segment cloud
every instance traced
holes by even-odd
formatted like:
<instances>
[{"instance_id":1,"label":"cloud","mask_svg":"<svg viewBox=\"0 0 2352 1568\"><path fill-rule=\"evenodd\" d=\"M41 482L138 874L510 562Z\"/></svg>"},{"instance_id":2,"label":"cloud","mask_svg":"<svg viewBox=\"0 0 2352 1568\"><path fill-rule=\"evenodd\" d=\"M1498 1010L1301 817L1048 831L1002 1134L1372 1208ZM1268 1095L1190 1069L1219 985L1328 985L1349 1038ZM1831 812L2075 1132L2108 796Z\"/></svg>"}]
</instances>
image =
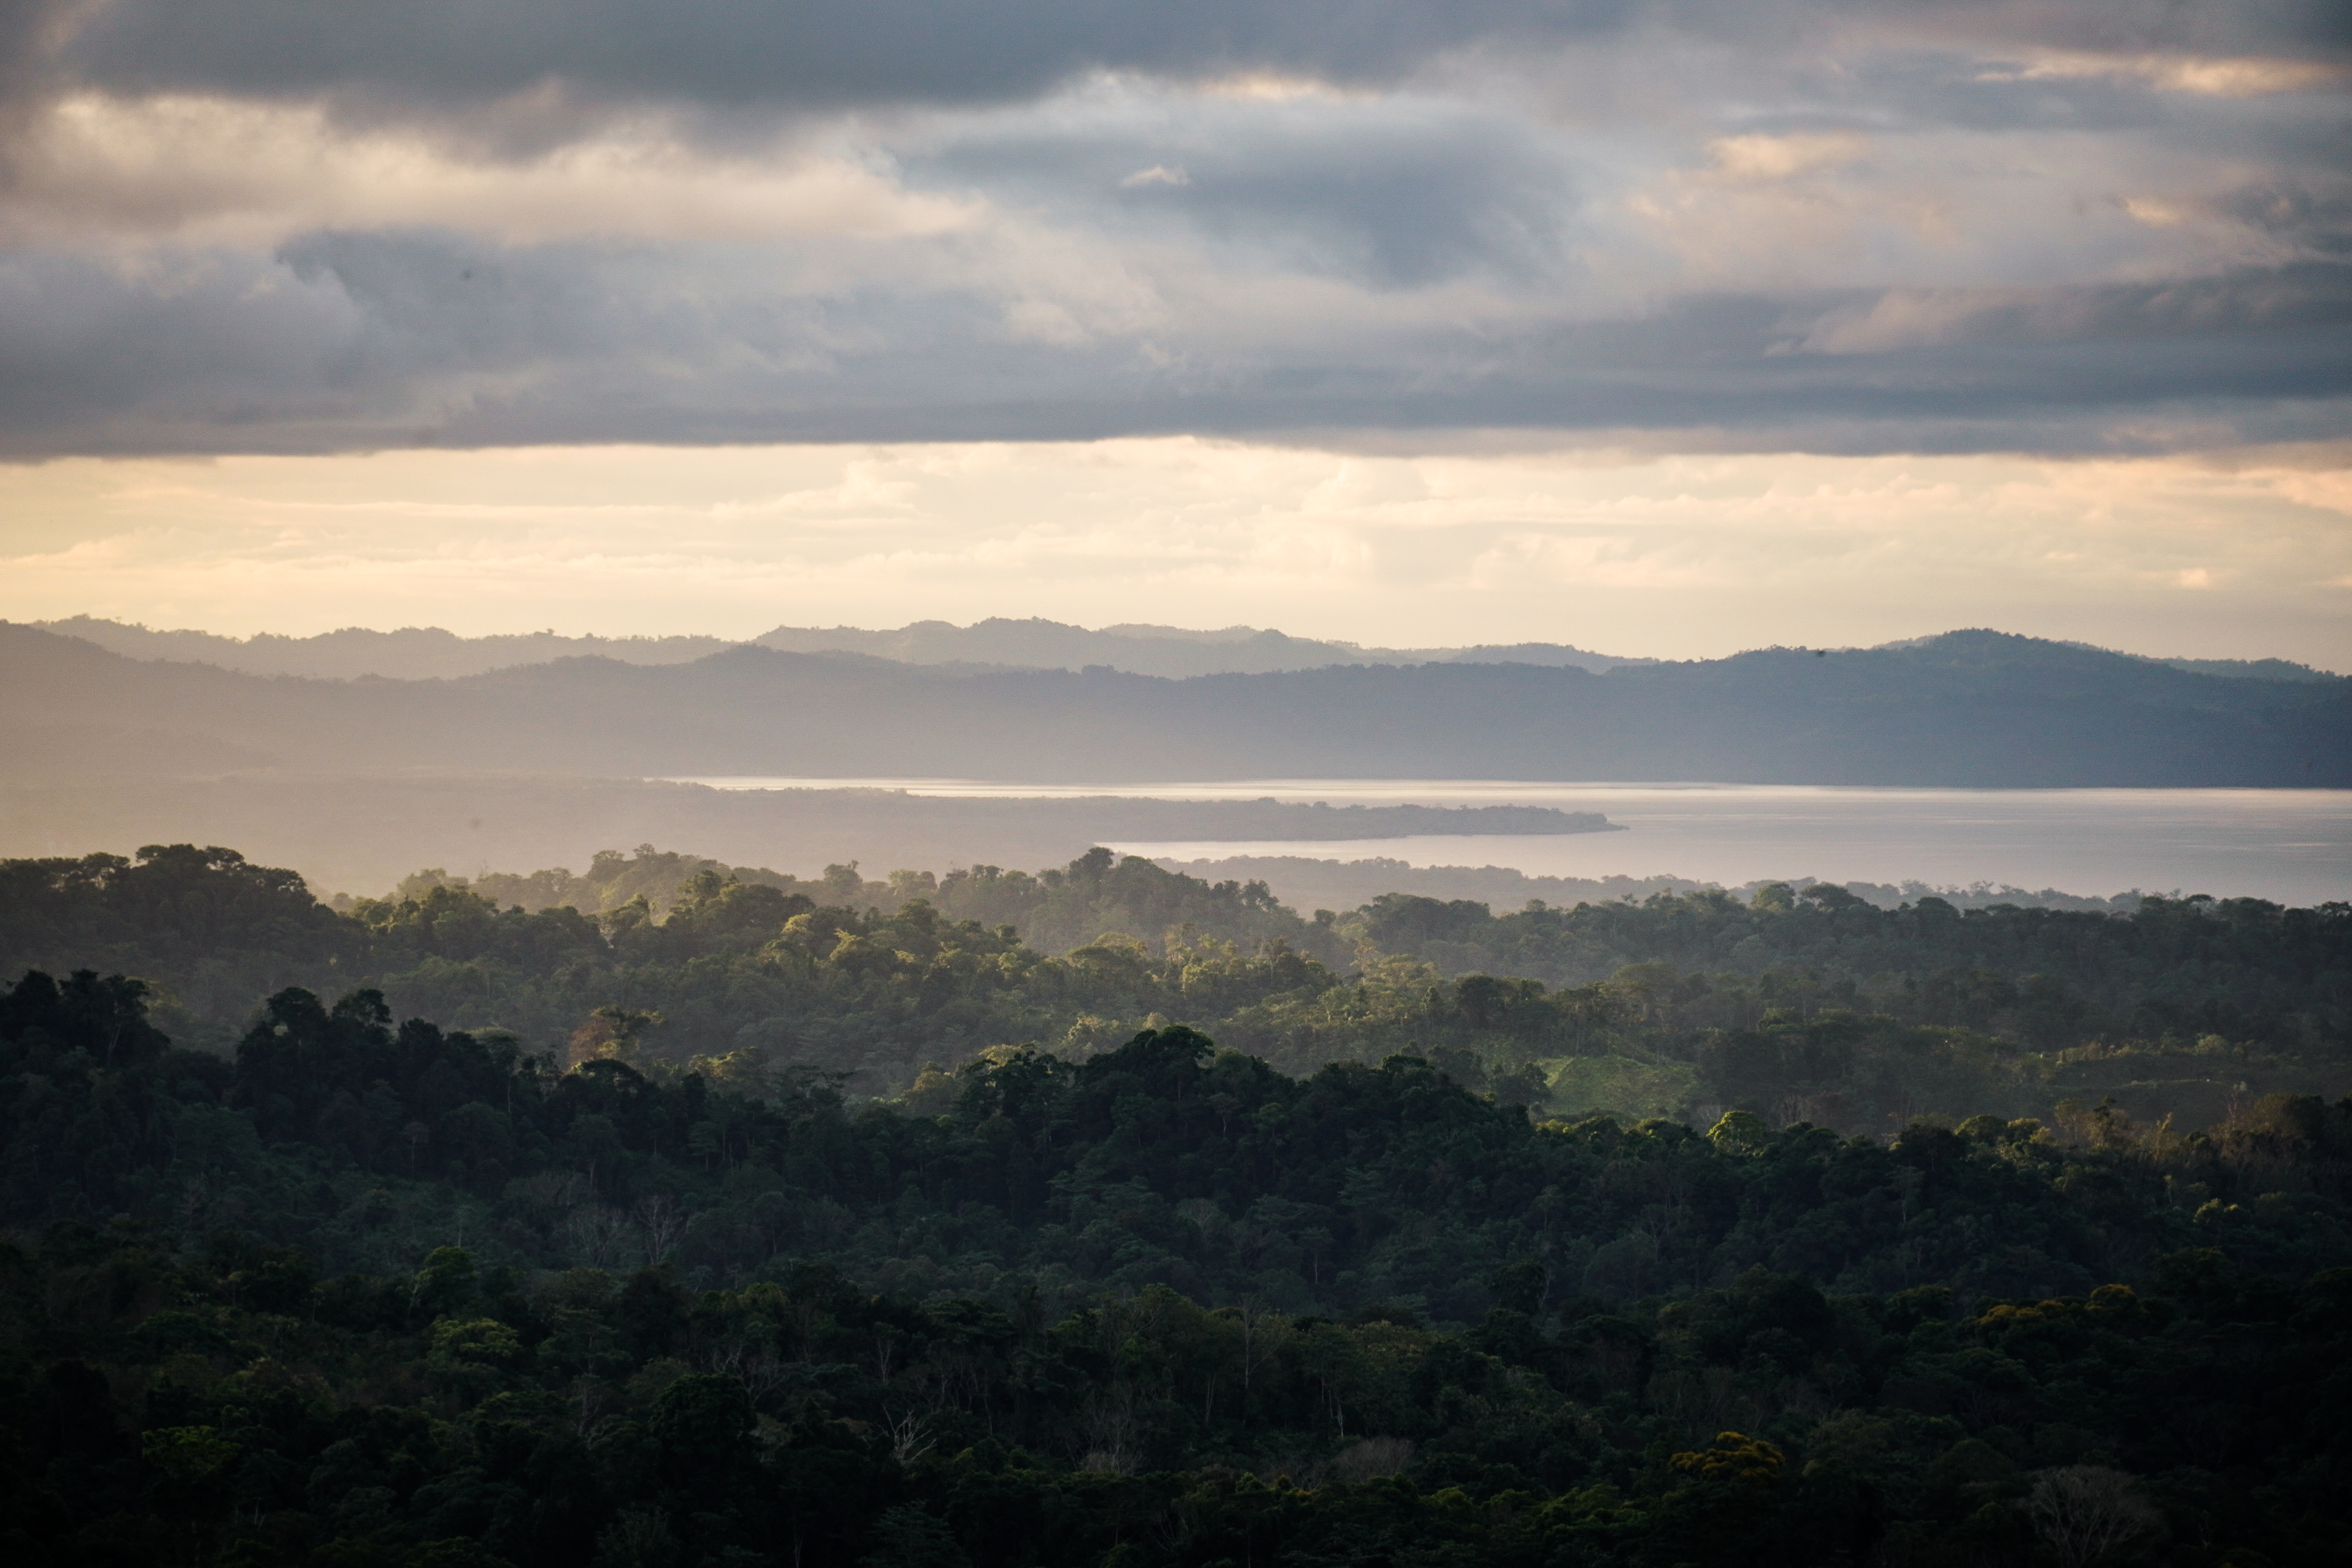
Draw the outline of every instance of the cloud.
<instances>
[{"instance_id":1,"label":"cloud","mask_svg":"<svg viewBox=\"0 0 2352 1568\"><path fill-rule=\"evenodd\" d=\"M1928 7L1705 0L1224 0L1182 7L1032 0L991 6L939 6L905 0L425 0L401 6L325 6L289 0L18 0L26 28L58 73L82 83L139 92L198 89L240 96L347 96L356 101L455 104L505 100L555 79L589 97L826 108L878 103L1004 101L1034 97L1091 69L1133 70L1223 84L1390 83L1465 48L1540 50L1664 29L1769 43L1828 29L1925 41L2021 46L2028 70L2148 57L2174 62L2165 81L2257 81L2263 64L2342 58L2352 38L2340 9L2321 0L2221 0L2187 10L2161 0L1981 0Z\"/></svg>"},{"instance_id":2,"label":"cloud","mask_svg":"<svg viewBox=\"0 0 2352 1568\"><path fill-rule=\"evenodd\" d=\"M877 103L1002 101L1035 96L1088 69L1115 68L1232 81L1390 80L1436 53L1483 38L1572 38L1617 29L1638 7L1622 0L1467 0L1444 6L1393 0L1254 0L1184 8L1035 0L998 6L937 6L899 0L711 0L684 7L654 0L497 0L492 5L438 0L396 8L321 8L298 0L107 0L79 8L59 0L58 68L79 80L137 91L195 89L237 95L323 95L445 105L505 100L552 78L588 96L632 101L680 100L817 110Z\"/></svg>"},{"instance_id":3,"label":"cloud","mask_svg":"<svg viewBox=\"0 0 2352 1568\"><path fill-rule=\"evenodd\" d=\"M1893 290L1824 312L1794 346L1800 352L1834 355L1879 354L1899 350L1972 343L2046 344L2067 342L2137 340L2174 342L2310 331L2330 339L2352 327L2352 270L2335 265L2305 265L2218 279L2060 289Z\"/></svg>"},{"instance_id":4,"label":"cloud","mask_svg":"<svg viewBox=\"0 0 2352 1568\"><path fill-rule=\"evenodd\" d=\"M275 0L19 0L0 15L0 453L335 449L438 443L1088 437L1179 431L1436 446L1514 431L1729 448L2133 450L2331 435L2346 422L2352 191L2338 142L2351 35L2339 7L2297 0L1963 0L1956 5L1704 0L1216 0L1204 9L1023 0L984 9L824 0L429 0L392 9Z\"/></svg>"},{"instance_id":5,"label":"cloud","mask_svg":"<svg viewBox=\"0 0 2352 1568\"><path fill-rule=\"evenodd\" d=\"M856 245L828 260L809 247L498 246L442 231L305 237L264 259L230 252L179 254L167 268L43 256L0 260L0 423L18 457L68 451L313 450L426 442L473 447L580 439L687 441L1097 437L1150 428L1236 435L1496 427L1598 433L1648 426L1742 446L2161 449L2187 428L2204 443L2324 436L2352 385L2352 267L2305 265L2206 285L1830 298L1791 323L1788 302L1767 296L1698 297L1614 321L1534 316L1517 298L1460 289L1391 309L1383 295L1336 286L1201 301L1120 274L1085 253L1041 255L1039 237L1013 229L938 239L961 268L952 282L926 268L858 267Z\"/></svg>"},{"instance_id":6,"label":"cloud","mask_svg":"<svg viewBox=\"0 0 2352 1568\"><path fill-rule=\"evenodd\" d=\"M2166 91L2232 98L2304 91L2340 85L2348 77L2346 63L2337 60L2267 58L2204 58L2179 55L2051 53L2017 67L1986 71L1985 79L2044 80L2048 79L2105 79L2138 80Z\"/></svg>"},{"instance_id":7,"label":"cloud","mask_svg":"<svg viewBox=\"0 0 2352 1568\"><path fill-rule=\"evenodd\" d=\"M319 107L198 97L122 99L83 93L61 99L17 140L1 226L18 243L95 238L268 246L306 230L460 226L512 244L594 234L689 241L791 236L909 237L970 226L973 202L903 191L886 164L841 147L796 141L719 154L690 146L659 116L621 123L528 158L483 157L400 128L338 126Z\"/></svg>"},{"instance_id":8,"label":"cloud","mask_svg":"<svg viewBox=\"0 0 2352 1568\"><path fill-rule=\"evenodd\" d=\"M1229 277L1278 272L1385 290L1432 286L1472 276L1557 277L1563 237L1578 221L1577 169L1557 142L1516 120L1445 100L1398 95L1328 103L1184 97L1108 83L1058 104L1049 135L1029 115L997 113L960 124L950 145L908 160L908 177L919 185L975 186L1034 220L1163 255L1182 249ZM1105 202L1107 186L1126 194Z\"/></svg>"},{"instance_id":9,"label":"cloud","mask_svg":"<svg viewBox=\"0 0 2352 1568\"><path fill-rule=\"evenodd\" d=\"M1867 142L1853 131L1777 135L1756 133L1718 138L1707 145L1713 159L1712 177L1735 183L1780 181L1850 163L1864 156Z\"/></svg>"}]
</instances>

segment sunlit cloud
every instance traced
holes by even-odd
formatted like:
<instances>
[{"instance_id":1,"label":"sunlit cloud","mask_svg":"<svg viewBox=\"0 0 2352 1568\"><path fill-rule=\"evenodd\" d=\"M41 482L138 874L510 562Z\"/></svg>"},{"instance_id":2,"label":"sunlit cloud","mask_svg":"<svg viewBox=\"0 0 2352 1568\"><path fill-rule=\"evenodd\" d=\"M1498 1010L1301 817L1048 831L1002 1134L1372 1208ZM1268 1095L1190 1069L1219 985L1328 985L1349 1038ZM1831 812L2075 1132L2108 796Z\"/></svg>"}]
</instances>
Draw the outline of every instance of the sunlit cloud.
<instances>
[{"instance_id":1,"label":"sunlit cloud","mask_svg":"<svg viewBox=\"0 0 2352 1568\"><path fill-rule=\"evenodd\" d=\"M1267 71L1251 71L1204 79L1197 84L1197 89L1207 96L1273 103L1287 103L1306 100L1363 96L1360 92L1351 93L1333 83L1314 78Z\"/></svg>"},{"instance_id":2,"label":"sunlit cloud","mask_svg":"<svg viewBox=\"0 0 2352 1568\"><path fill-rule=\"evenodd\" d=\"M1986 80L2055 80L2101 79L2135 80L2164 91L2227 98L2242 98L2305 91L2339 85L2347 79L2347 67L2336 61L2258 57L2218 58L2172 54L2118 54L2050 52L2016 66L1992 68L1983 73Z\"/></svg>"},{"instance_id":3,"label":"sunlit cloud","mask_svg":"<svg viewBox=\"0 0 2352 1568\"><path fill-rule=\"evenodd\" d=\"M1707 145L1714 164L1708 174L1720 180L1737 183L1777 181L1853 163L1864 154L1868 143L1858 132L1842 132L1780 135L1751 134L1717 138Z\"/></svg>"},{"instance_id":4,"label":"sunlit cloud","mask_svg":"<svg viewBox=\"0 0 2352 1568\"><path fill-rule=\"evenodd\" d=\"M17 135L1 220L15 241L173 238L194 245L268 246L308 230L442 226L477 231L512 245L604 236L684 242L824 236L868 239L940 235L973 227L986 209L973 197L907 192L882 160L824 139L782 137L755 150L697 148L657 116L601 127L595 135L520 159L440 141L407 126L347 128L317 107L180 96L130 100L81 92L60 99Z\"/></svg>"}]
</instances>

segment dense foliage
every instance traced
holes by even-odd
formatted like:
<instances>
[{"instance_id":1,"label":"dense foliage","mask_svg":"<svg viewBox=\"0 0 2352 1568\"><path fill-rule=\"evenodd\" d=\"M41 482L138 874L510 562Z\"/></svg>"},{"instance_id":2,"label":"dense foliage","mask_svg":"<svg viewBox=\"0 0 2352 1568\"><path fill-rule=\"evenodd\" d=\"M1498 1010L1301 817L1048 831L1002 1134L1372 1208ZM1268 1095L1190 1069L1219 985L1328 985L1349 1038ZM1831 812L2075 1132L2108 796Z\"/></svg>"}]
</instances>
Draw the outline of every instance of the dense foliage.
<instances>
[{"instance_id":1,"label":"dense foliage","mask_svg":"<svg viewBox=\"0 0 2352 1568\"><path fill-rule=\"evenodd\" d=\"M12 1561L434 1565L1430 1563L2319 1564L2352 1548L2342 1409L2352 1323L2352 1104L2277 1096L2193 1137L2098 1110L2063 1122L1915 1122L1888 1144L1731 1112L1704 1135L1671 1122L1538 1122L1416 1058L1332 1065L1302 1080L1173 1026L1074 1062L1024 1048L992 1051L926 1091L937 1111L850 1107L822 1076L646 1075L607 1057L568 1070L503 1038L393 1021L377 993L274 994L230 1060L175 1048L146 1018L138 981L29 974L0 997L0 1210L20 1238L0 1247L0 1489Z\"/></svg>"},{"instance_id":2,"label":"dense foliage","mask_svg":"<svg viewBox=\"0 0 2352 1568\"><path fill-rule=\"evenodd\" d=\"M536 911L565 906L607 917L642 900L643 916L667 910L699 879L714 873L719 880L770 887L821 906L894 910L919 898L950 921L1015 926L1026 945L1052 954L1083 946L1104 933L1137 934L1156 945L1189 926L1229 941L1255 942L1272 938L1312 944L1319 932L1277 901L1263 881L1213 883L1165 871L1152 861L1097 847L1068 866L1031 874L982 864L940 874L897 869L884 880L866 880L856 863L829 866L820 879L803 879L761 868L742 868L643 845L630 857L610 849L597 854L583 876L555 868L525 875L488 873L467 880L435 868L405 879L385 902L394 906L423 900L439 887L471 893L495 906Z\"/></svg>"},{"instance_id":3,"label":"dense foliage","mask_svg":"<svg viewBox=\"0 0 2352 1568\"><path fill-rule=\"evenodd\" d=\"M256 998L297 981L331 989L371 951L364 931L316 900L297 872L252 865L234 850L178 845L146 847L134 860L114 854L0 861L0 973L42 965L61 973L82 967L126 971L166 987L183 1034L213 1034L250 1009Z\"/></svg>"},{"instance_id":4,"label":"dense foliage","mask_svg":"<svg viewBox=\"0 0 2352 1568\"><path fill-rule=\"evenodd\" d=\"M2065 1103L2114 1101L2137 1119L2204 1125L2261 1093L2352 1089L2352 909L2291 910L2252 900L2148 900L2131 914L2004 907L1961 911L1932 898L1882 910L1832 886L1764 886L1747 900L1711 891L1494 915L1485 905L1388 895L1348 914L1301 921L1254 884L1210 883L1099 850L1037 876L990 868L869 881L847 866L807 882L651 850L600 856L588 874L486 879L509 903L434 872L340 914L319 904L292 875L182 845L117 857L0 862L0 973L89 967L147 980L160 1024L183 1041L227 1054L258 998L289 984L331 995L373 986L397 1010L506 1037L526 1054L614 1058L656 1072L703 1061L719 1077L797 1068L842 1075L854 1096L929 1092L925 1075L1024 1041L1078 1058L1171 1021L1190 1024L1289 1073L1419 1053L1462 1083L1557 1111L1683 1115L1707 1123L1727 1108L1884 1137L1923 1112L2051 1117Z\"/></svg>"}]
</instances>

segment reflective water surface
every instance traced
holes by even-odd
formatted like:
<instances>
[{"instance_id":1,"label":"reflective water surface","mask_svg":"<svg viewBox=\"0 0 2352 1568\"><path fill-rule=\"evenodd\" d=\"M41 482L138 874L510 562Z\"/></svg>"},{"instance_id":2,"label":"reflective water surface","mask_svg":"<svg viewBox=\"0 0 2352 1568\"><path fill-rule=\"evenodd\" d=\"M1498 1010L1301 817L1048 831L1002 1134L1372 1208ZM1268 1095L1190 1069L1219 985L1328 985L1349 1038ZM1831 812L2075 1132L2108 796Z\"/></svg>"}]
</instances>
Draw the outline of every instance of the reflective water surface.
<instances>
[{"instance_id":1,"label":"reflective water surface","mask_svg":"<svg viewBox=\"0 0 2352 1568\"><path fill-rule=\"evenodd\" d=\"M1123 851L1190 859L1243 855L1300 855L1340 860L1383 857L1415 865L1508 866L1532 875L1580 877L1672 875L1735 885L1764 878L1810 876L1838 881L1982 883L2103 896L2131 889L2254 896L2300 904L2352 898L2352 790L1966 790L1853 787L1420 780L1276 780L1089 787L936 779L725 779L693 781L728 788L889 788L932 795L1063 797L1108 795L1178 799L1272 799L1356 804L1535 804L1604 813L1628 832L1537 837L1431 837L1342 842L1234 841L1116 844Z\"/></svg>"}]
</instances>

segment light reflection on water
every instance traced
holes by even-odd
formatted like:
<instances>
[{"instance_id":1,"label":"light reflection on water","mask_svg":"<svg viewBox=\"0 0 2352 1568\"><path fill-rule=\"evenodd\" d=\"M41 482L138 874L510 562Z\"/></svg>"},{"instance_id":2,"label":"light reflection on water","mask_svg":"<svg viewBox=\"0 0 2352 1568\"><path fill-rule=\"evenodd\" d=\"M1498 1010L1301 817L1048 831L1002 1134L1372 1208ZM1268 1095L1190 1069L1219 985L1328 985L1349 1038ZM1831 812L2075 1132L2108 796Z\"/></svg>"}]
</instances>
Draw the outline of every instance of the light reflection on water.
<instances>
[{"instance_id":1,"label":"light reflection on water","mask_svg":"<svg viewBox=\"0 0 2352 1568\"><path fill-rule=\"evenodd\" d=\"M1204 841L1115 844L1123 851L1186 859L1291 854L1326 859L1395 858L1415 865L1501 866L1544 877L1676 876L1735 885L1772 877L1814 876L1836 881L1982 883L2104 895L2132 889L2251 895L2301 904L2352 898L2352 791L2192 789L1980 790L1816 786L1417 780L1279 780L1096 786L948 780L704 779L694 781L730 788L889 788L941 796L1070 798L1095 795L1203 800L1263 799L1352 804L1542 805L1603 813L1629 832L1538 837L1435 837L1351 841Z\"/></svg>"}]
</instances>

